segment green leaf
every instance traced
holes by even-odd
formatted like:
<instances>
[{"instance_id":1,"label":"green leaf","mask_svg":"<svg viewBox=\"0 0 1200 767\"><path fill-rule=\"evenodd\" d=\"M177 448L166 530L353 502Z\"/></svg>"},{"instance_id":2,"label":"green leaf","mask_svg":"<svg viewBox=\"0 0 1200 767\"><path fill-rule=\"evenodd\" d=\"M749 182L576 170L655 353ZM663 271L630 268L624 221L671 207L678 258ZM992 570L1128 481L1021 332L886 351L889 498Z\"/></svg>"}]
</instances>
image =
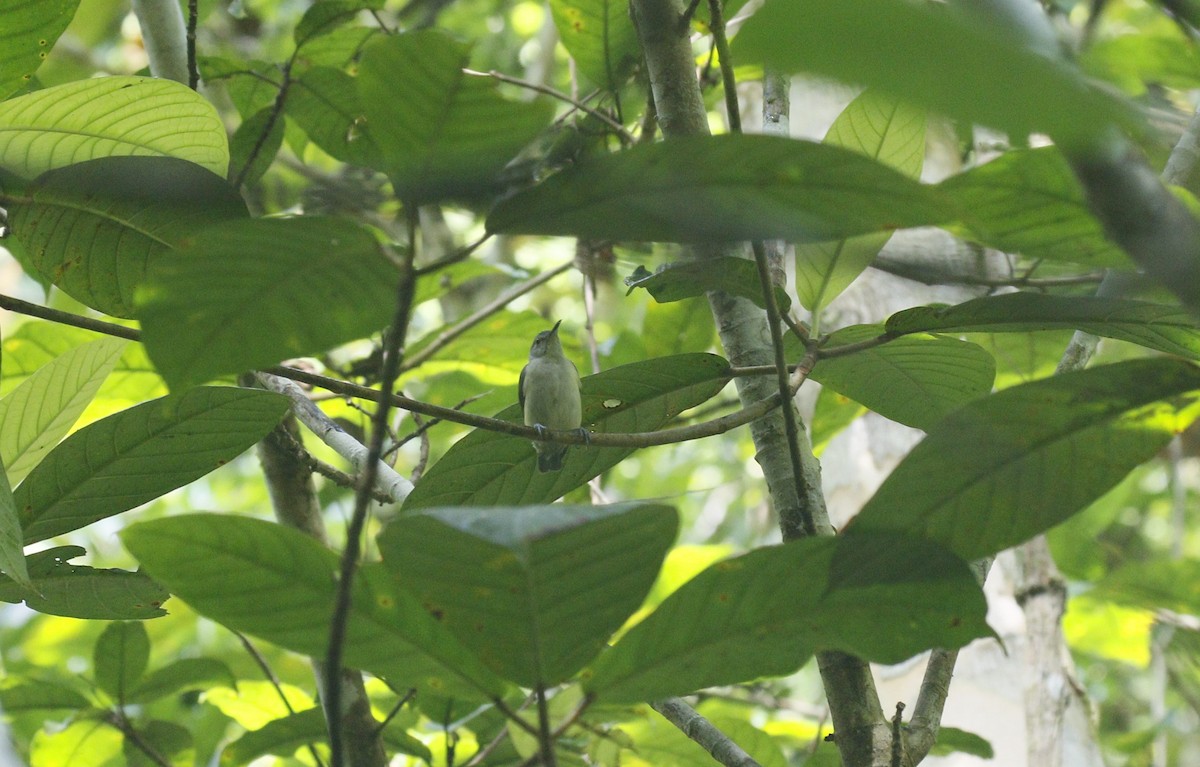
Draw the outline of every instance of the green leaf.
<instances>
[{"instance_id":1,"label":"green leaf","mask_svg":"<svg viewBox=\"0 0 1200 767\"><path fill-rule=\"evenodd\" d=\"M702 242L772 239L813 242L876 231L946 222L951 214L936 192L879 163L836 147L780 137L740 134L682 138L655 144L645 144L566 169L535 186L497 202L487 220L488 231L500 234L539 234L615 240Z\"/></svg>"},{"instance_id":2,"label":"green leaf","mask_svg":"<svg viewBox=\"0 0 1200 767\"><path fill-rule=\"evenodd\" d=\"M893 531L925 537L947 546L965 559L976 559L1015 545L1063 521L1115 486L1128 472L1157 453L1196 417L1200 368L1178 359L1139 359L1061 375L1004 390L963 407L939 423L895 469L854 520L848 531Z\"/></svg>"},{"instance_id":3,"label":"green leaf","mask_svg":"<svg viewBox=\"0 0 1200 767\"><path fill-rule=\"evenodd\" d=\"M41 729L34 736L30 744L29 760L32 765L70 765L74 767L114 767L127 764L123 757L122 750L124 739L121 733L116 729L88 719L76 719L62 729L49 730Z\"/></svg>"},{"instance_id":4,"label":"green leaf","mask_svg":"<svg viewBox=\"0 0 1200 767\"><path fill-rule=\"evenodd\" d=\"M237 690L237 678L224 662L211 658L198 657L178 659L143 676L132 689L127 690L125 700L130 703L148 703L191 690L208 690L219 686Z\"/></svg>"},{"instance_id":5,"label":"green leaf","mask_svg":"<svg viewBox=\"0 0 1200 767\"><path fill-rule=\"evenodd\" d=\"M820 359L810 375L814 380L897 422L926 431L957 407L990 393L995 377L995 361L988 352L976 344L948 337L925 335L911 335L849 354ZM871 339L883 335L883 325L859 325L845 328L832 334L823 348L830 349Z\"/></svg>"},{"instance_id":6,"label":"green leaf","mask_svg":"<svg viewBox=\"0 0 1200 767\"><path fill-rule=\"evenodd\" d=\"M700 296L712 290L719 290L749 299L762 309L766 306L756 263L747 259L730 257L717 257L666 265L652 274L641 265L624 282L632 290L638 288L646 289L658 303L667 303ZM775 287L776 302L781 313L785 313L790 307L791 299L782 287Z\"/></svg>"},{"instance_id":7,"label":"green leaf","mask_svg":"<svg viewBox=\"0 0 1200 767\"><path fill-rule=\"evenodd\" d=\"M76 618L102 620L139 620L166 615L161 605L169 596L166 590L142 573L111 569L97 569L67 563L86 552L80 546L66 546L49 549L30 555L27 559L27 566L33 585L32 592L0 577L0 601L15 603L25 602L29 608L47 614Z\"/></svg>"},{"instance_id":8,"label":"green leaf","mask_svg":"<svg viewBox=\"0 0 1200 767\"><path fill-rule=\"evenodd\" d=\"M562 44L574 61L578 71L593 83L608 91L617 91L629 78L640 61L640 52L636 31L632 23L628 0L550 0L550 10Z\"/></svg>"},{"instance_id":9,"label":"green leaf","mask_svg":"<svg viewBox=\"0 0 1200 767\"><path fill-rule=\"evenodd\" d=\"M910 178L919 178L925 154L925 112L872 90L866 90L853 100L837 118L826 134L824 143L852 150L893 167ZM890 237L887 233L876 233L824 243L802 244L796 247L796 286L801 303L815 314L849 286L874 259Z\"/></svg>"},{"instance_id":10,"label":"green leaf","mask_svg":"<svg viewBox=\"0 0 1200 767\"><path fill-rule=\"evenodd\" d=\"M94 672L96 685L116 701L123 704L126 700L126 694L141 678L148 664L150 649L150 639L142 622L111 622L98 638L94 650Z\"/></svg>"},{"instance_id":11,"label":"green leaf","mask_svg":"<svg viewBox=\"0 0 1200 767\"><path fill-rule=\"evenodd\" d=\"M1005 25L990 23L956 7L891 0L770 0L740 30L733 44L735 59L742 64L766 64L788 72L806 72L874 88L909 102L969 123L979 123L1004 130L1018 139L1034 131L1050 133L1060 145L1099 137L1115 122L1131 128L1139 124L1134 110L1122 100L1087 83L1077 71L1048 54L1033 48L1032 42Z\"/></svg>"},{"instance_id":12,"label":"green leaf","mask_svg":"<svg viewBox=\"0 0 1200 767\"><path fill-rule=\"evenodd\" d=\"M397 576L399 583L498 674L524 687L545 687L558 684L595 659L609 638L643 602L677 533L678 517L670 506L625 504L610 506L542 506L432 509L395 520L378 539L385 565Z\"/></svg>"},{"instance_id":13,"label":"green leaf","mask_svg":"<svg viewBox=\"0 0 1200 767\"><path fill-rule=\"evenodd\" d=\"M293 36L297 49L301 48L314 39L329 33L341 25L352 21L361 10L368 8L382 8L384 0L323 0L310 6L295 28Z\"/></svg>"},{"instance_id":14,"label":"green leaf","mask_svg":"<svg viewBox=\"0 0 1200 767\"><path fill-rule=\"evenodd\" d=\"M108 314L124 317L132 316L134 291L143 283L148 268L204 225L247 216L242 198L223 179L192 163L168 157L109 157L76 164L47 172L34 181L20 197L9 200L13 233L26 249L31 268L77 300Z\"/></svg>"},{"instance_id":15,"label":"green leaf","mask_svg":"<svg viewBox=\"0 0 1200 767\"><path fill-rule=\"evenodd\" d=\"M354 164L374 167L379 165L379 149L364 128L364 114L354 78L341 70L331 67L312 67L294 82L285 105L286 112L305 132L311 141L336 159Z\"/></svg>"},{"instance_id":16,"label":"green leaf","mask_svg":"<svg viewBox=\"0 0 1200 767\"><path fill-rule=\"evenodd\" d=\"M318 706L282 718L271 720L261 728L247 732L224 747L221 753L221 765L248 765L260 757L270 755L281 757L290 757L300 748L310 744L328 742L328 729L323 710Z\"/></svg>"},{"instance_id":17,"label":"green leaf","mask_svg":"<svg viewBox=\"0 0 1200 767\"><path fill-rule=\"evenodd\" d=\"M6 101L0 116L0 166L28 179L54 169L96 158L131 155L173 157L195 163L222 177L230 164L225 129L214 107L203 97L182 84L169 80L142 77L108 76L59 85Z\"/></svg>"},{"instance_id":18,"label":"green leaf","mask_svg":"<svg viewBox=\"0 0 1200 767\"><path fill-rule=\"evenodd\" d=\"M934 755L946 755L957 752L963 753L989 760L994 758L994 751L989 741L974 733L957 728L943 726L939 728L936 742L930 753Z\"/></svg>"},{"instance_id":19,"label":"green leaf","mask_svg":"<svg viewBox=\"0 0 1200 767\"><path fill-rule=\"evenodd\" d=\"M410 204L422 204L452 197L474 197L491 185L504 165L549 124L554 112L549 103L508 101L499 96L491 79L467 74L463 71L468 62L469 48L440 31L428 30L381 38L366 45L360 64L357 88L371 137L381 150L383 167L390 177L397 197Z\"/></svg>"},{"instance_id":20,"label":"green leaf","mask_svg":"<svg viewBox=\"0 0 1200 767\"><path fill-rule=\"evenodd\" d=\"M537 473L535 453L529 441L491 431L475 430L453 445L423 476L403 505L406 511L442 506L467 506L524 505L551 502L623 460L634 449L622 448L572 447L568 452L561 472ZM598 432L643 432L657 430L677 415L715 396L728 382L728 362L712 354L687 354L654 359L622 366L583 378L583 424ZM522 409L517 403L494 416L515 423L522 422Z\"/></svg>"},{"instance_id":21,"label":"green leaf","mask_svg":"<svg viewBox=\"0 0 1200 767\"><path fill-rule=\"evenodd\" d=\"M66 684L45 680L38 680L34 682L19 682L0 690L0 707L10 714L22 711L49 710L61 709L72 710L84 710L90 705L88 699Z\"/></svg>"},{"instance_id":22,"label":"green leaf","mask_svg":"<svg viewBox=\"0 0 1200 767\"><path fill-rule=\"evenodd\" d=\"M1031 259L1045 259L1097 266L1128 267L1129 259L1119 247L1108 240L1100 223L1091 213L1078 179L1057 147L1010 151L987 163L946 179L937 186L963 211L962 224L951 228L956 234L1006 252L1019 253Z\"/></svg>"},{"instance_id":23,"label":"green leaf","mask_svg":"<svg viewBox=\"0 0 1200 767\"><path fill-rule=\"evenodd\" d=\"M818 395L811 421L813 453L819 457L832 439L866 411L866 408L859 403L829 388L822 388Z\"/></svg>"},{"instance_id":24,"label":"green leaf","mask_svg":"<svg viewBox=\"0 0 1200 767\"><path fill-rule=\"evenodd\" d=\"M194 514L137 523L122 532L122 541L146 569L198 612L232 629L252 634L304 655L320 658L326 655L338 555L298 531L257 519L209 514ZM411 687L473 699L501 697L504 684L407 593L395 589L379 563L363 565L356 576L345 644L345 664L388 678L397 687Z\"/></svg>"},{"instance_id":25,"label":"green leaf","mask_svg":"<svg viewBox=\"0 0 1200 767\"><path fill-rule=\"evenodd\" d=\"M172 390L279 362L285 359L323 352L342 343L368 336L387 326L394 309L398 271L369 231L349 221L327 218L236 220L198 233L176 257L157 262L137 300L145 348Z\"/></svg>"},{"instance_id":26,"label":"green leaf","mask_svg":"<svg viewBox=\"0 0 1200 767\"><path fill-rule=\"evenodd\" d=\"M21 524L9 479L0 464L0 571L22 588L31 589L32 585L23 552Z\"/></svg>"},{"instance_id":27,"label":"green leaf","mask_svg":"<svg viewBox=\"0 0 1200 767\"><path fill-rule=\"evenodd\" d=\"M586 691L609 703L629 703L690 692L705 687L793 673L816 650L842 650L872 661L895 663L930 647L954 648L991 633L985 621L986 601L967 565L935 543L885 536L810 539L760 549L711 566L668 597L652 614L632 628L587 672ZM904 631L878 631L879 626L904 626Z\"/></svg>"},{"instance_id":28,"label":"green leaf","mask_svg":"<svg viewBox=\"0 0 1200 767\"><path fill-rule=\"evenodd\" d=\"M17 91L30 85L34 73L46 58L55 43L71 21L79 5L79 0L10 0L4 6L4 24L0 31L0 98L4 98Z\"/></svg>"},{"instance_id":29,"label":"green leaf","mask_svg":"<svg viewBox=\"0 0 1200 767\"><path fill-rule=\"evenodd\" d=\"M27 544L77 529L139 505L205 475L236 457L268 433L280 421L290 404L282 396L258 390L223 387L192 389L177 397L154 400L120 412L92 424L68 437L41 462L14 492Z\"/></svg>"},{"instance_id":30,"label":"green leaf","mask_svg":"<svg viewBox=\"0 0 1200 767\"><path fill-rule=\"evenodd\" d=\"M71 349L42 367L8 395L0 400L0 464L7 468L9 481L19 483L40 460L66 435L92 399L123 353L128 342L119 339L103 338Z\"/></svg>"},{"instance_id":31,"label":"green leaf","mask_svg":"<svg viewBox=\"0 0 1200 767\"><path fill-rule=\"evenodd\" d=\"M1200 359L1200 328L1190 314L1177 307L1136 300L1093 297L1061 296L1037 293L1020 292L978 298L957 305L917 307L899 312L887 320L886 329L889 334L896 335L923 332L1019 332L1072 329L1134 343L1152 349L1193 359Z\"/></svg>"},{"instance_id":32,"label":"green leaf","mask_svg":"<svg viewBox=\"0 0 1200 767\"><path fill-rule=\"evenodd\" d=\"M242 187L251 185L258 181L271 166L283 142L285 121L281 115L275 112L274 106L268 106L241 122L234 134L230 144L231 158L227 176L234 182L239 180Z\"/></svg>"}]
</instances>

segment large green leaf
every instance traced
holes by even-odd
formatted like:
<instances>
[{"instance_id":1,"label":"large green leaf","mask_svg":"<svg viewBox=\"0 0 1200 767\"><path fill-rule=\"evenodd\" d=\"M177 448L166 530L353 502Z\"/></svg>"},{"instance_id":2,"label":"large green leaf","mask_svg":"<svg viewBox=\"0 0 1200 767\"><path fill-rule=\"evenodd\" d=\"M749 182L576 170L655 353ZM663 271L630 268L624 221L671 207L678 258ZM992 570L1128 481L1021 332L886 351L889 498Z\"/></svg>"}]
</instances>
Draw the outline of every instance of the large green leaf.
<instances>
[{"instance_id":1,"label":"large green leaf","mask_svg":"<svg viewBox=\"0 0 1200 767\"><path fill-rule=\"evenodd\" d=\"M1138 359L1066 374L1007 389L967 405L940 422L895 469L847 529L855 531L894 531L926 537L947 546L966 559L981 558L1023 541L1054 526L1104 494L1136 466L1152 457L1200 413L1200 368L1180 359Z\"/></svg>"},{"instance_id":2,"label":"large green leaf","mask_svg":"<svg viewBox=\"0 0 1200 767\"><path fill-rule=\"evenodd\" d=\"M1135 111L1112 94L1090 86L1077 71L1046 53L1033 49L1031 41L1001 23L992 23L942 3L915 3L904 0L770 0L742 27L734 41L735 60L741 63L764 63L790 72L807 72L880 89L904 100L959 119L1000 128L1020 138L1033 131L1049 132L1060 144L1098 137L1113 121L1135 126Z\"/></svg>"},{"instance_id":3,"label":"large green leaf","mask_svg":"<svg viewBox=\"0 0 1200 767\"><path fill-rule=\"evenodd\" d=\"M0 99L29 85L34 73L45 59L59 37L71 21L79 5L79 0L9 0L3 5L4 23L0 30Z\"/></svg>"},{"instance_id":4,"label":"large green leaf","mask_svg":"<svg viewBox=\"0 0 1200 767\"><path fill-rule=\"evenodd\" d=\"M1036 149L1010 151L987 163L947 179L938 185L963 211L962 223L952 228L957 234L1003 251L1021 254L1032 259L1046 259L1100 266L1128 266L1129 260L1121 249L1106 238L1102 226L1091 213L1081 187L1065 158L1055 146Z\"/></svg>"},{"instance_id":5,"label":"large green leaf","mask_svg":"<svg viewBox=\"0 0 1200 767\"><path fill-rule=\"evenodd\" d=\"M211 227L195 235L177 256L157 262L148 276L148 284L138 294L138 312L147 351L172 389L205 382L219 376L275 364L281 360L322 352L341 343L369 336L386 326L394 310L398 271L369 231L349 221L329 218L250 219Z\"/></svg>"},{"instance_id":6,"label":"large green leaf","mask_svg":"<svg viewBox=\"0 0 1200 767\"><path fill-rule=\"evenodd\" d=\"M463 70L468 63L469 47L440 31L428 30L381 38L366 45L359 67L358 94L365 113L367 130L382 154L382 169L387 170L398 198L415 205L451 197L472 197L487 191L504 165L549 124L554 111L547 102L512 102L501 97L490 79L466 74Z\"/></svg>"},{"instance_id":7,"label":"large green leaf","mask_svg":"<svg viewBox=\"0 0 1200 767\"><path fill-rule=\"evenodd\" d=\"M628 0L549 0L550 9L562 43L574 61L578 71L593 83L609 91L617 91L630 76L640 59L640 54L636 31L631 20Z\"/></svg>"},{"instance_id":8,"label":"large green leaf","mask_svg":"<svg viewBox=\"0 0 1200 767\"><path fill-rule=\"evenodd\" d=\"M29 179L49 170L95 158L131 155L173 157L200 165L219 176L226 174L229 160L225 128L213 106L206 99L182 84L168 80L142 77L110 76L63 84L6 101L0 115L0 167Z\"/></svg>"},{"instance_id":9,"label":"large green leaf","mask_svg":"<svg viewBox=\"0 0 1200 767\"><path fill-rule=\"evenodd\" d=\"M927 430L955 408L990 392L995 378L995 361L989 353L976 344L952 338L922 334L896 339L887 343L845 355L820 359L810 375L814 380L886 417L909 426ZM830 349L867 340L882 335L884 327L875 325L858 325L832 333L825 346Z\"/></svg>"},{"instance_id":10,"label":"large green leaf","mask_svg":"<svg viewBox=\"0 0 1200 767\"><path fill-rule=\"evenodd\" d=\"M454 444L424 475L404 503L407 511L440 506L483 506L549 503L613 466L634 451L630 448L573 447L568 450L562 471L537 473L535 454L528 440L485 430L476 430ZM728 382L728 362L711 354L689 354L654 359L622 366L583 378L583 425L598 432L643 432L657 430L678 414L715 396ZM514 404L494 417L517 423L522 421L520 405Z\"/></svg>"},{"instance_id":11,"label":"large green leaf","mask_svg":"<svg viewBox=\"0 0 1200 767\"><path fill-rule=\"evenodd\" d=\"M134 524L122 533L123 542L145 568L194 609L232 629L247 632L294 651L317 658L325 657L336 585L337 555L311 538L295 530L257 519L209 514L194 514ZM460 695L474 699L502 696L505 685L407 593L394 589L381 565L374 563L361 567L354 582L352 607L346 629L345 664L387 677L398 687L416 687L448 695Z\"/></svg>"},{"instance_id":12,"label":"large green leaf","mask_svg":"<svg viewBox=\"0 0 1200 767\"><path fill-rule=\"evenodd\" d=\"M148 664L150 651L149 635L141 622L120 621L109 624L96 640L93 656L94 678L97 686L114 700L124 703L127 694L141 678Z\"/></svg>"},{"instance_id":13,"label":"large green leaf","mask_svg":"<svg viewBox=\"0 0 1200 767\"><path fill-rule=\"evenodd\" d=\"M120 156L97 159L53 170L41 175L18 196L8 197L13 233L28 254L26 261L31 270L83 303L113 316L131 317L135 290L143 283L148 268L172 248L187 240L197 229L216 222L246 217L246 208L238 193L221 178L193 163L169 157Z\"/></svg>"},{"instance_id":14,"label":"large green leaf","mask_svg":"<svg viewBox=\"0 0 1200 767\"><path fill-rule=\"evenodd\" d=\"M36 467L14 493L26 543L31 543L74 530L139 505L205 475L234 458L270 432L288 410L288 401L283 396L257 390L227 387L192 389L177 397L154 400L105 418L69 436Z\"/></svg>"},{"instance_id":15,"label":"large green leaf","mask_svg":"<svg viewBox=\"0 0 1200 767\"><path fill-rule=\"evenodd\" d=\"M1021 292L977 298L957 305L917 307L899 312L888 319L885 330L892 335L926 332L1019 332L1072 329L1079 330L1095 335L1127 341L1171 354L1200 360L1200 327L1190 315L1177 307L1142 301L1095 297L1060 296L1037 293Z\"/></svg>"},{"instance_id":16,"label":"large green leaf","mask_svg":"<svg viewBox=\"0 0 1200 767\"><path fill-rule=\"evenodd\" d=\"M677 533L678 519L673 509L660 505L627 504L611 506L542 506L434 509L396 519L378 539L385 564L398 578L399 583L498 674L524 687L558 685L596 657L609 638L643 602Z\"/></svg>"},{"instance_id":17,"label":"large green leaf","mask_svg":"<svg viewBox=\"0 0 1200 767\"><path fill-rule=\"evenodd\" d=\"M0 571L20 587L28 589L32 586L23 551L23 536L20 519L9 479L0 464Z\"/></svg>"},{"instance_id":18,"label":"large green leaf","mask_svg":"<svg viewBox=\"0 0 1200 767\"><path fill-rule=\"evenodd\" d=\"M893 167L910 178L919 178L925 155L925 112L872 90L866 90L853 100L837 118L826 134L825 143L852 150ZM796 246L796 286L801 303L815 314L849 286L871 262L890 238L890 233L875 233L831 242L802 244Z\"/></svg>"},{"instance_id":19,"label":"large green leaf","mask_svg":"<svg viewBox=\"0 0 1200 767\"><path fill-rule=\"evenodd\" d=\"M0 401L0 464L7 468L9 482L19 483L55 444L67 434L122 355L127 342L119 339L103 338L69 350L41 368Z\"/></svg>"},{"instance_id":20,"label":"large green leaf","mask_svg":"<svg viewBox=\"0 0 1200 767\"><path fill-rule=\"evenodd\" d=\"M873 661L895 663L931 647L954 648L991 633L985 621L986 601L967 565L946 550L929 542L886 536L810 539L762 549L713 565L672 594L653 613L626 633L592 668L584 685L589 692L608 702L635 702L691 692L700 688L792 673L816 650L842 650ZM904 627L900 630L879 631L880 626Z\"/></svg>"},{"instance_id":21,"label":"large green leaf","mask_svg":"<svg viewBox=\"0 0 1200 767\"><path fill-rule=\"evenodd\" d=\"M0 601L14 603L24 602L31 609L48 614L82 619L103 620L139 620L157 617L167 614L161 607L169 595L163 587L142 573L113 569L97 569L80 565L71 565L68 561L84 554L84 549L76 545L48 549L28 556L27 567L33 586L27 589L0 576Z\"/></svg>"},{"instance_id":22,"label":"large green leaf","mask_svg":"<svg viewBox=\"0 0 1200 767\"><path fill-rule=\"evenodd\" d=\"M572 236L596 239L692 242L730 241L775 238L806 242L828 240L856 234L945 222L952 215L935 190L925 187L887 166L850 151L831 146L772 136L738 134L679 138L660 143L642 145L569 168L524 191L499 201L487 219L490 232Z\"/></svg>"}]
</instances>

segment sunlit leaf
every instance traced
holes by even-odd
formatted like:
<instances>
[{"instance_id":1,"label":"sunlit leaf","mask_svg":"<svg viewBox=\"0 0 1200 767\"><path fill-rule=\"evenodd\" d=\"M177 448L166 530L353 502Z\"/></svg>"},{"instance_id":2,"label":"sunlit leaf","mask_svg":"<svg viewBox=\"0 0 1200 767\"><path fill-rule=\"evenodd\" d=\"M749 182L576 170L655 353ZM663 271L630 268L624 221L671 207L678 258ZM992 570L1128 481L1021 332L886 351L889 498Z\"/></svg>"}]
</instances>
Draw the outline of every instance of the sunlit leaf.
<instances>
[{"instance_id":1,"label":"sunlit leaf","mask_svg":"<svg viewBox=\"0 0 1200 767\"><path fill-rule=\"evenodd\" d=\"M172 157L198 164L223 178L229 162L225 128L215 109L204 97L180 83L169 80L143 77L110 76L81 80L40 90L5 102L0 115L0 166L28 179L49 170L101 157L130 156Z\"/></svg>"},{"instance_id":2,"label":"sunlit leaf","mask_svg":"<svg viewBox=\"0 0 1200 767\"><path fill-rule=\"evenodd\" d=\"M852 150L891 166L910 178L919 178L925 155L925 113L894 99L867 89L852 101L833 123L825 137L825 143ZM890 233L876 233L831 242L804 244L796 246L796 286L801 303L815 314L844 290L871 262L890 238Z\"/></svg>"},{"instance_id":3,"label":"sunlit leaf","mask_svg":"<svg viewBox=\"0 0 1200 767\"><path fill-rule=\"evenodd\" d=\"M259 390L217 387L192 389L177 397L149 401L106 418L74 433L53 450L29 475L14 493L27 544L65 533L132 508L205 475L236 457L268 433L288 410L288 401L282 396Z\"/></svg>"},{"instance_id":4,"label":"sunlit leaf","mask_svg":"<svg viewBox=\"0 0 1200 767\"><path fill-rule=\"evenodd\" d=\"M67 351L46 364L0 401L0 462L7 470L10 482L19 483L29 472L68 432L92 399L123 353L128 342L119 339L102 338Z\"/></svg>"}]
</instances>

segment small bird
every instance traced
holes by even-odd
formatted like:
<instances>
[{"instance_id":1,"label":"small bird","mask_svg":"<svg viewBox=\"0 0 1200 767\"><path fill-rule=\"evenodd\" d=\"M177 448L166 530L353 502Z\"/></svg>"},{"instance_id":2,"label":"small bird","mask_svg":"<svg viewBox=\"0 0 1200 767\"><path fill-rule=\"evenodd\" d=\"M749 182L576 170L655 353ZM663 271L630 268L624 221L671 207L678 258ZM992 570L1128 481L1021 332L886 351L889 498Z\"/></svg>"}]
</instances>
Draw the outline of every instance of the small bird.
<instances>
[{"instance_id":1,"label":"small bird","mask_svg":"<svg viewBox=\"0 0 1200 767\"><path fill-rule=\"evenodd\" d=\"M535 428L540 433L546 430L572 430L581 428L582 416L580 380L577 368L564 354L558 334L560 319L552 329L538 333L531 346L528 364L522 370L519 382L519 401L523 408L524 423ZM539 441L532 443L538 457L538 469L542 473L561 470L568 445Z\"/></svg>"}]
</instances>

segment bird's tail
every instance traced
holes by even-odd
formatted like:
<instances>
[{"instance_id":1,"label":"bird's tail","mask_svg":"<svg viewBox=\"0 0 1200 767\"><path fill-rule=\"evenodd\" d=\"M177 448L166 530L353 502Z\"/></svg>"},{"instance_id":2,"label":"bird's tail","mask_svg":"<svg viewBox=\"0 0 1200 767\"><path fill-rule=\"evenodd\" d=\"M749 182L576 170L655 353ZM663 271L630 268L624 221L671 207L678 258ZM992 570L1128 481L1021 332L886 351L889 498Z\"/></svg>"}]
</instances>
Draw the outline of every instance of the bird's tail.
<instances>
[{"instance_id":1,"label":"bird's tail","mask_svg":"<svg viewBox=\"0 0 1200 767\"><path fill-rule=\"evenodd\" d=\"M567 449L567 445L556 445L548 443L542 443L542 449L538 451L538 472L545 473L562 470L565 454Z\"/></svg>"}]
</instances>

